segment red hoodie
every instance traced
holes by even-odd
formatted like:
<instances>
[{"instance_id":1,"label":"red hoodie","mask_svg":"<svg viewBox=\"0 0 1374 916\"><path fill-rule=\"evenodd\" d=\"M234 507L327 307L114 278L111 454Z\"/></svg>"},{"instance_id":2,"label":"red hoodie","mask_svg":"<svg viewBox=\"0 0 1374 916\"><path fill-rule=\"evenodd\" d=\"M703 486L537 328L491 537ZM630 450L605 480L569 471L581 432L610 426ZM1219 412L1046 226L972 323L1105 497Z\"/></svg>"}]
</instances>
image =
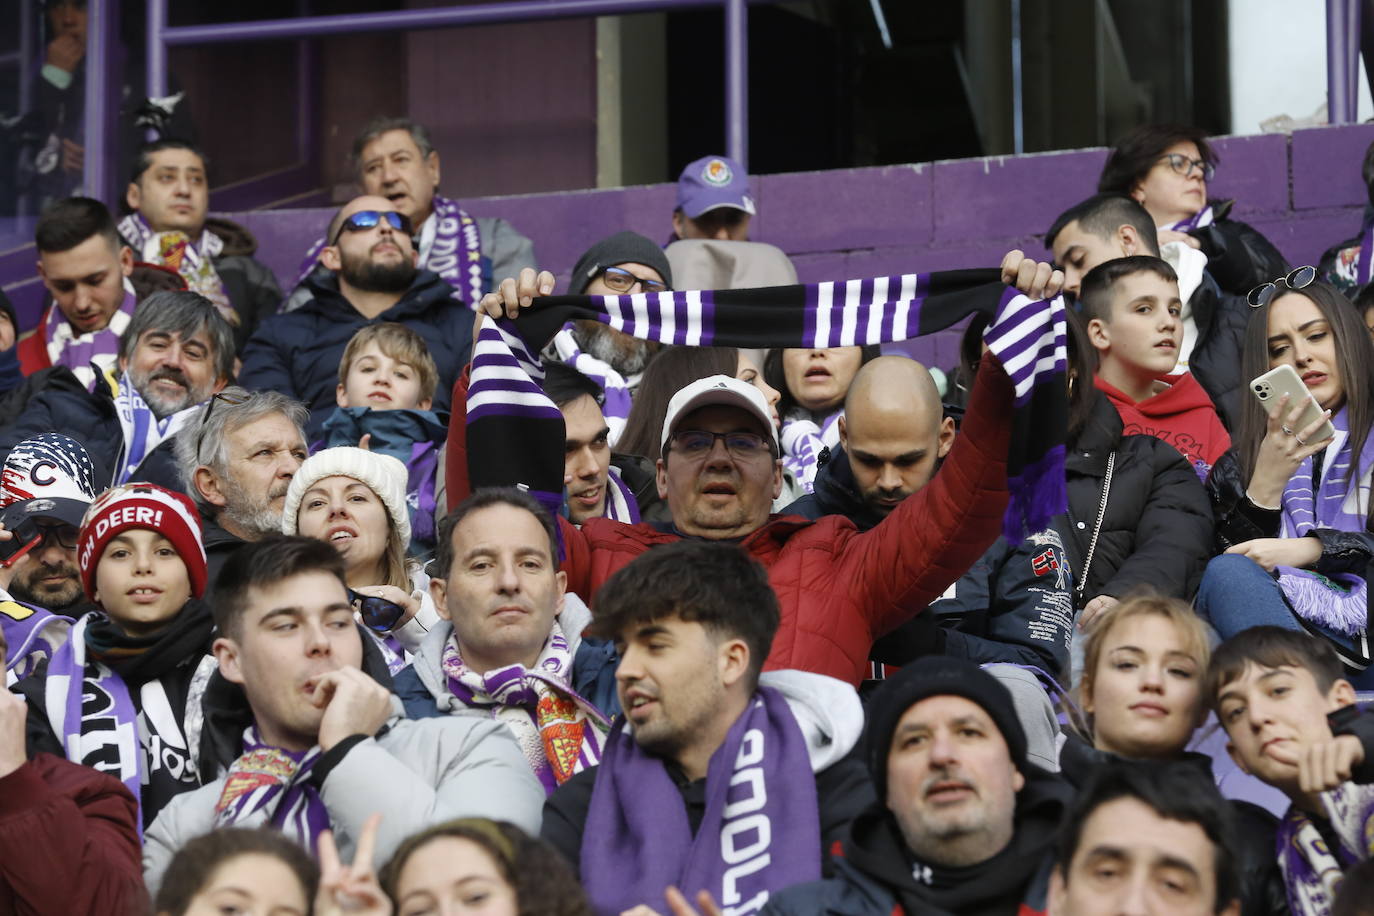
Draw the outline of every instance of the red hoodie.
<instances>
[{"instance_id":1,"label":"red hoodie","mask_svg":"<svg viewBox=\"0 0 1374 916\"><path fill-rule=\"evenodd\" d=\"M1095 380L1096 386L1107 395L1123 420L1123 433L1151 435L1170 444L1185 456L1204 481L1216 460L1230 447L1231 441L1207 393L1190 373L1158 376L1156 380L1170 386L1139 403L1098 376Z\"/></svg>"}]
</instances>

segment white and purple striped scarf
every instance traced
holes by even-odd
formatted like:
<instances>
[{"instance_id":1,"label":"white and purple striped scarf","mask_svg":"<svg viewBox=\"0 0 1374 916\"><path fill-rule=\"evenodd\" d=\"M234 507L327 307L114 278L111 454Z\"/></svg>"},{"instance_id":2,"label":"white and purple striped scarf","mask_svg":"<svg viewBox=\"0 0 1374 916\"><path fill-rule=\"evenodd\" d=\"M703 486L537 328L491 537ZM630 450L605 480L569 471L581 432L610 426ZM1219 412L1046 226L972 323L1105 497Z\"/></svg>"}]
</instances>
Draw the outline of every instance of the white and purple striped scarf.
<instances>
[{"instance_id":1,"label":"white and purple striped scarf","mask_svg":"<svg viewBox=\"0 0 1374 916\"><path fill-rule=\"evenodd\" d=\"M484 293L484 269L480 233L476 220L454 201L435 194L432 203L433 213L418 229L420 234L418 267L436 273L453 287L459 299L470 306L478 302ZM303 282L315 268L322 250L329 242L321 237L312 244L302 262L297 283Z\"/></svg>"},{"instance_id":2,"label":"white and purple striped scarf","mask_svg":"<svg viewBox=\"0 0 1374 916\"><path fill-rule=\"evenodd\" d=\"M1065 506L1064 446L1067 412L1064 378L1066 355L1063 299L1036 301L1000 284L997 270L968 270L744 290L680 291L622 296L547 296L517 321L485 319L479 332L468 393L467 448L472 487L523 485L536 495L554 493L561 505L564 430L561 413L536 385L543 373L534 355L570 320L597 320L632 336L672 345L821 348L868 345L912 338L944 329L977 312L991 319L983 338L1014 386L1008 468L1010 498L1003 529L1011 543L1019 543L1028 531L1043 530Z\"/></svg>"},{"instance_id":3,"label":"white and purple striped scarf","mask_svg":"<svg viewBox=\"0 0 1374 916\"><path fill-rule=\"evenodd\" d=\"M641 519L638 503L630 489L624 482L616 469L613 467L608 470L608 481L604 506L604 517L629 524L638 523Z\"/></svg>"},{"instance_id":4,"label":"white and purple striped scarf","mask_svg":"<svg viewBox=\"0 0 1374 916\"><path fill-rule=\"evenodd\" d=\"M170 438L189 422L198 411L200 405L193 405L159 420L131 382L126 371L119 381L114 403L123 434L123 451L117 463L115 484L119 485L127 482L135 473L144 459L164 441Z\"/></svg>"},{"instance_id":5,"label":"white and purple striped scarf","mask_svg":"<svg viewBox=\"0 0 1374 916\"><path fill-rule=\"evenodd\" d=\"M154 232L139 212L132 212L117 225L120 235L132 244L139 260L171 269L180 275L189 289L202 295L214 305L223 317L233 325L238 325L239 318L228 296L212 260L223 251L223 241L209 229L203 229L199 240L192 240L186 233L179 231Z\"/></svg>"},{"instance_id":6,"label":"white and purple striped scarf","mask_svg":"<svg viewBox=\"0 0 1374 916\"><path fill-rule=\"evenodd\" d=\"M310 781L311 770L323 753L318 745L300 753L264 744L254 726L250 726L243 735L243 754L231 765L215 809L215 828L269 824L315 853L319 834L331 826L328 811L318 791Z\"/></svg>"},{"instance_id":7,"label":"white and purple striped scarf","mask_svg":"<svg viewBox=\"0 0 1374 916\"><path fill-rule=\"evenodd\" d=\"M567 324L553 337L552 346L559 360L590 378L602 388L604 396L601 408L609 430L608 443L614 447L626 425L632 403L630 388L624 377L607 363L580 350L571 324Z\"/></svg>"},{"instance_id":8,"label":"white and purple striped scarf","mask_svg":"<svg viewBox=\"0 0 1374 916\"><path fill-rule=\"evenodd\" d=\"M1303 461L1288 482L1281 500L1281 537L1302 537L1319 528L1352 531L1365 531L1374 467L1374 450L1367 442L1357 465L1349 435L1349 421L1346 408L1342 407L1330 420L1337 433L1326 450L1322 478L1317 485L1313 484L1313 457ZM1279 566L1279 582L1285 596L1298 614L1305 619L1347 635L1355 635L1366 628L1368 612L1368 582L1354 573L1323 576L1306 569Z\"/></svg>"},{"instance_id":9,"label":"white and purple striped scarf","mask_svg":"<svg viewBox=\"0 0 1374 916\"><path fill-rule=\"evenodd\" d=\"M843 408L837 409L818 424L810 411L800 408L790 411L783 420L780 434L784 467L789 470L805 493L812 493L819 468L818 463L822 451L827 448L834 450L839 446L839 420L844 414Z\"/></svg>"},{"instance_id":10,"label":"white and purple striped scarf","mask_svg":"<svg viewBox=\"0 0 1374 916\"><path fill-rule=\"evenodd\" d=\"M1178 222L1165 228L1182 233L1188 233L1194 230L1206 227L1214 222L1214 215L1213 208L1209 204L1187 219Z\"/></svg>"},{"instance_id":11,"label":"white and purple striped scarf","mask_svg":"<svg viewBox=\"0 0 1374 916\"><path fill-rule=\"evenodd\" d=\"M116 364L120 337L131 321L137 302L133 288L126 277L124 284L124 296L120 307L113 313L107 326L101 330L77 334L56 304L49 308L42 332L50 365L67 367L89 391L94 391L101 374Z\"/></svg>"},{"instance_id":12,"label":"white and purple striped scarf","mask_svg":"<svg viewBox=\"0 0 1374 916\"><path fill-rule=\"evenodd\" d=\"M556 618L548 640L533 668L515 664L481 673L464 666L454 635L446 644L441 662L451 693L466 707L485 710L512 730L526 759L549 794L573 775L598 764L610 724L603 714L574 690L571 683L574 653Z\"/></svg>"},{"instance_id":13,"label":"white and purple striped scarf","mask_svg":"<svg viewBox=\"0 0 1374 916\"><path fill-rule=\"evenodd\" d=\"M1330 850L1309 816L1292 806L1280 823L1276 835L1276 850L1291 912L1305 916L1325 916L1330 913L1346 869L1370 857L1374 831L1374 787L1346 782L1336 789L1321 793L1321 801L1330 824L1341 841L1341 848Z\"/></svg>"}]
</instances>

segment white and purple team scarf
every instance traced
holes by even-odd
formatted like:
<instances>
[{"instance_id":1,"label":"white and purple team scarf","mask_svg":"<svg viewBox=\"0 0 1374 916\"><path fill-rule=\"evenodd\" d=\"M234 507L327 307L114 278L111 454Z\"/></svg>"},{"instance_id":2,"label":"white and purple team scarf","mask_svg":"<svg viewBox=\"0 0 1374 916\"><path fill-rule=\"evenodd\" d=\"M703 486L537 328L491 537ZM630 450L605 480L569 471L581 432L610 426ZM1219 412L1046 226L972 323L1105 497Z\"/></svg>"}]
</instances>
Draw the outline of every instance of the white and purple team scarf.
<instances>
[{"instance_id":1,"label":"white and purple team scarf","mask_svg":"<svg viewBox=\"0 0 1374 916\"><path fill-rule=\"evenodd\" d=\"M77 334L56 304L49 308L42 331L49 363L53 366L67 367L89 391L95 391L101 374L116 364L120 338L131 321L137 302L133 288L126 277L124 284L124 296L120 307L113 313L107 326L100 330Z\"/></svg>"},{"instance_id":2,"label":"white and purple team scarf","mask_svg":"<svg viewBox=\"0 0 1374 916\"><path fill-rule=\"evenodd\" d=\"M310 781L312 768L323 754L319 745L300 753L265 744L253 725L243 734L243 754L231 765L215 809L215 828L269 824L315 853L319 834L331 826L328 811L318 791Z\"/></svg>"},{"instance_id":3,"label":"white and purple team scarf","mask_svg":"<svg viewBox=\"0 0 1374 916\"><path fill-rule=\"evenodd\" d=\"M73 622L70 618L53 614L45 609L15 600L8 592L0 588L0 626L3 630L8 649L6 657L6 686L12 686L33 673L44 663L50 661L59 649L68 640Z\"/></svg>"},{"instance_id":4,"label":"white and purple team scarf","mask_svg":"<svg viewBox=\"0 0 1374 916\"><path fill-rule=\"evenodd\" d=\"M789 411L788 416L783 419L780 434L784 467L789 470L805 493L812 493L819 468L818 464L821 453L827 448L833 451L839 444L838 420L844 415L842 406L817 423L810 411L800 408Z\"/></svg>"},{"instance_id":5,"label":"white and purple team scarf","mask_svg":"<svg viewBox=\"0 0 1374 916\"><path fill-rule=\"evenodd\" d=\"M121 485L130 480L148 454L190 422L201 405L193 405L159 420L131 383L127 371L119 381L114 403L123 434L123 450L116 466L115 485Z\"/></svg>"},{"instance_id":6,"label":"white and purple team scarf","mask_svg":"<svg viewBox=\"0 0 1374 916\"><path fill-rule=\"evenodd\" d=\"M1292 806L1279 824L1276 834L1276 850L1291 912L1305 916L1325 916L1330 913L1343 876L1344 870L1370 857L1374 844L1374 787L1347 782L1336 789L1321 793L1321 801L1329 822L1341 842L1340 849L1330 850L1309 815Z\"/></svg>"},{"instance_id":7,"label":"white and purple team scarf","mask_svg":"<svg viewBox=\"0 0 1374 916\"><path fill-rule=\"evenodd\" d=\"M632 405L630 387L625 378L607 363L580 350L572 326L569 322L553 337L552 346L559 360L590 378L602 388L604 396L601 408L609 430L608 442L613 448L624 430Z\"/></svg>"},{"instance_id":8,"label":"white and purple team scarf","mask_svg":"<svg viewBox=\"0 0 1374 916\"><path fill-rule=\"evenodd\" d=\"M1367 442L1357 462L1350 440L1348 410L1344 406L1330 419L1337 433L1327 449L1321 480L1314 486L1312 457L1305 458L1290 479L1282 495L1280 532L1282 537L1302 537L1319 528L1358 532L1366 529L1366 511L1371 495L1371 480L1374 476L1374 449ZM1368 626L1368 584L1362 577L1350 573L1324 577L1307 569L1279 566L1279 585L1296 612L1303 618L1346 635L1355 635Z\"/></svg>"},{"instance_id":9,"label":"white and purple team scarf","mask_svg":"<svg viewBox=\"0 0 1374 916\"><path fill-rule=\"evenodd\" d=\"M683 798L661 759L642 751L620 718L610 734L594 784L581 848L581 874L592 908L602 916L614 916L643 903L655 907L669 884L678 887L690 899L707 889L727 914L742 916L760 911L774 891L821 878L821 846L817 794L805 738L781 693L761 686L710 760L706 778L704 815L694 836Z\"/></svg>"},{"instance_id":10,"label":"white and purple team scarf","mask_svg":"<svg viewBox=\"0 0 1374 916\"><path fill-rule=\"evenodd\" d=\"M616 468L611 467L608 472L608 482L606 488L604 508L604 517L629 524L638 523L641 519L638 503L630 488L624 482Z\"/></svg>"},{"instance_id":11,"label":"white and purple team scarf","mask_svg":"<svg viewBox=\"0 0 1374 916\"><path fill-rule=\"evenodd\" d=\"M1361 230L1359 247L1354 268L1355 282L1362 286L1374 281L1374 219L1369 219L1363 225Z\"/></svg>"},{"instance_id":12,"label":"white and purple team scarf","mask_svg":"<svg viewBox=\"0 0 1374 916\"><path fill-rule=\"evenodd\" d=\"M223 251L223 241L214 233L204 228L199 239L191 239L186 233L179 231L154 232L139 212L133 212L120 221L117 228L121 236L130 243L142 261L172 269L180 275L190 290L199 293L212 303L225 319L236 326L239 320L212 260Z\"/></svg>"},{"instance_id":13,"label":"white and purple team scarf","mask_svg":"<svg viewBox=\"0 0 1374 916\"><path fill-rule=\"evenodd\" d=\"M460 300L471 307L484 295L484 274L480 232L476 220L460 207L458 202L435 194L432 203L432 213L418 230L420 234L418 267L436 273L452 286ZM302 262L297 283L303 282L315 268L322 250L329 242L321 237L313 243Z\"/></svg>"},{"instance_id":14,"label":"white and purple team scarf","mask_svg":"<svg viewBox=\"0 0 1374 916\"><path fill-rule=\"evenodd\" d=\"M671 345L704 346L826 348L877 344L930 334L979 312L990 319L983 339L1014 387L1008 458L1009 503L1002 529L1013 545L1029 532L1043 530L1065 506L1064 441L1067 423L1065 319L1062 298L1036 301L1000 284L997 270L965 270L745 290L681 291L621 296L544 296L517 321L484 319L478 334L467 401L467 452L472 487L522 485L555 510L561 505L565 439L562 415L536 384L544 375L535 354L570 320L597 320L630 335Z\"/></svg>"},{"instance_id":15,"label":"white and purple team scarf","mask_svg":"<svg viewBox=\"0 0 1374 916\"><path fill-rule=\"evenodd\" d=\"M1178 232L1185 233L1211 225L1214 221L1214 210L1209 204L1187 219L1178 222L1165 228Z\"/></svg>"}]
</instances>

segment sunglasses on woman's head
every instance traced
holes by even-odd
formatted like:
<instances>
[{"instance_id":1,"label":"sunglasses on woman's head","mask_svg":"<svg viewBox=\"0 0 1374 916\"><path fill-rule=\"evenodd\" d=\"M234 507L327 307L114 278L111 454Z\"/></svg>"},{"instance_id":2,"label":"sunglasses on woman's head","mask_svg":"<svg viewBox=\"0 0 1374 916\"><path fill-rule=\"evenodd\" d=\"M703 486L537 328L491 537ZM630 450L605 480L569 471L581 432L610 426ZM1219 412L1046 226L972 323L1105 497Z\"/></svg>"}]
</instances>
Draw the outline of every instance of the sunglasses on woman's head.
<instances>
[{"instance_id":1,"label":"sunglasses on woman's head","mask_svg":"<svg viewBox=\"0 0 1374 916\"><path fill-rule=\"evenodd\" d=\"M376 227L383 219L396 231L403 232L408 236L413 235L411 221L404 214L394 211L363 210L352 214L344 220L331 244L337 244L338 240L344 232L364 231Z\"/></svg>"},{"instance_id":2,"label":"sunglasses on woman's head","mask_svg":"<svg viewBox=\"0 0 1374 916\"><path fill-rule=\"evenodd\" d=\"M1316 280L1316 269L1311 266L1304 266L1295 269L1285 276L1255 287L1246 295L1249 306L1257 308L1265 306L1284 289L1290 291L1304 289Z\"/></svg>"}]
</instances>

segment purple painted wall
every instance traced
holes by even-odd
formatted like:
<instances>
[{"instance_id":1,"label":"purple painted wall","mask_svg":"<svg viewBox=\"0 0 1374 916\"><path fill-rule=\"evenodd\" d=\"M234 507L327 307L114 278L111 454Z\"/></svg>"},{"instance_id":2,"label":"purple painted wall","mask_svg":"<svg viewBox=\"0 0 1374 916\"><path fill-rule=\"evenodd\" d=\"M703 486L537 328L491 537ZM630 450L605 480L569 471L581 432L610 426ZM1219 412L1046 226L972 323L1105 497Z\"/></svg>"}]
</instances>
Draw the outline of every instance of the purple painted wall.
<instances>
[{"instance_id":1,"label":"purple painted wall","mask_svg":"<svg viewBox=\"0 0 1374 916\"><path fill-rule=\"evenodd\" d=\"M760 211L754 222L754 238L775 244L791 255L804 282L938 269L997 265L1010 247L1042 255L1041 235L1058 213L1092 193L1107 151L1095 149L824 172L756 176L752 183ZM1314 263L1328 246L1357 233L1366 196L1359 164L1374 135L1374 124L1302 130L1293 134L1220 138L1214 143L1222 160L1211 193L1237 199L1234 215L1266 233L1294 264ZM674 186L666 184L621 189L468 199L464 203L474 214L504 217L533 239L542 265L564 278L583 249L600 238L627 227L659 240L669 236ZM233 214L260 237L259 255L287 285L292 280L305 244L321 233L331 211L320 209ZM946 333L914 347L919 357L944 367L955 362L956 335ZM32 249L0 255L0 277L7 282L30 277ZM18 292L29 324L36 319L34 284L25 284ZM449 176L447 186L462 188Z\"/></svg>"}]
</instances>

